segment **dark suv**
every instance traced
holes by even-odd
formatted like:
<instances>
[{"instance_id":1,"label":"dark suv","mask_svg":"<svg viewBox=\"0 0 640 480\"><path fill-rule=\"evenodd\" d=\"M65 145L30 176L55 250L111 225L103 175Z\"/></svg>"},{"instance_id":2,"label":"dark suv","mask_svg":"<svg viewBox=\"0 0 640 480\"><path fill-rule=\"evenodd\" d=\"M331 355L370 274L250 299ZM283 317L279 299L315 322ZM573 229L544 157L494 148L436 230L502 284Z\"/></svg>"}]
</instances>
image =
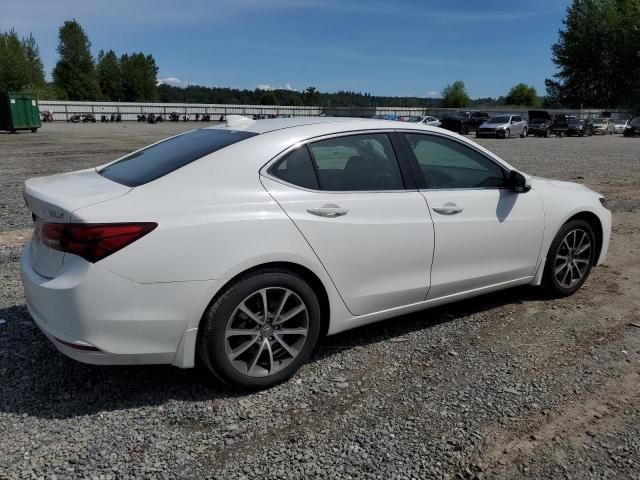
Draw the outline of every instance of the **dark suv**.
<instances>
[{"instance_id":1,"label":"dark suv","mask_svg":"<svg viewBox=\"0 0 640 480\"><path fill-rule=\"evenodd\" d=\"M488 120L489 116L487 113L478 111L460 111L446 114L442 120L440 127L462 134L466 134L473 131L477 131L480 126Z\"/></svg>"},{"instance_id":2,"label":"dark suv","mask_svg":"<svg viewBox=\"0 0 640 480\"><path fill-rule=\"evenodd\" d=\"M571 115L559 114L553 115L546 111L532 110L528 112L529 117L528 128L528 132L536 136L544 137L548 137L554 134L559 137L562 137L566 135L569 129L568 121L576 118Z\"/></svg>"},{"instance_id":3,"label":"dark suv","mask_svg":"<svg viewBox=\"0 0 640 480\"><path fill-rule=\"evenodd\" d=\"M623 133L624 137L633 137L637 135L640 136L640 116L635 116L631 121L626 127Z\"/></svg>"}]
</instances>

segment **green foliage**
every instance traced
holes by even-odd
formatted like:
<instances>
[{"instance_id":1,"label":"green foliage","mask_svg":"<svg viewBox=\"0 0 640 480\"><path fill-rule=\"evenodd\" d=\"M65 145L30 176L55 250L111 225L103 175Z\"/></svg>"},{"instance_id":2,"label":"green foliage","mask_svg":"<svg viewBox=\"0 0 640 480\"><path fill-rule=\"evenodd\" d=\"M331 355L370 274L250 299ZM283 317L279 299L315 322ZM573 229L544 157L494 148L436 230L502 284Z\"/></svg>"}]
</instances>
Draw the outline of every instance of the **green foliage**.
<instances>
[{"instance_id":1,"label":"green foliage","mask_svg":"<svg viewBox=\"0 0 640 480\"><path fill-rule=\"evenodd\" d=\"M463 81L459 80L446 86L443 90L442 107L449 108L462 108L466 107L470 104L471 100L467 93L465 85Z\"/></svg>"},{"instance_id":2,"label":"green foliage","mask_svg":"<svg viewBox=\"0 0 640 480\"><path fill-rule=\"evenodd\" d=\"M153 56L140 53L135 53L130 55L126 54L122 55L119 62L121 71L123 98L124 101L138 102L147 101L156 101L158 96L157 83L157 75L158 69Z\"/></svg>"},{"instance_id":3,"label":"green foliage","mask_svg":"<svg viewBox=\"0 0 640 480\"><path fill-rule=\"evenodd\" d=\"M114 101L120 101L123 97L122 75L120 65L120 61L113 50L109 50L105 54L104 50L99 52L97 66L97 74L102 96L105 100Z\"/></svg>"},{"instance_id":4,"label":"green foliage","mask_svg":"<svg viewBox=\"0 0 640 480\"><path fill-rule=\"evenodd\" d=\"M38 47L32 35L24 39L20 40L16 32L12 30L9 32L0 32L0 91L32 91L45 85L43 66L41 61Z\"/></svg>"},{"instance_id":5,"label":"green foliage","mask_svg":"<svg viewBox=\"0 0 640 480\"><path fill-rule=\"evenodd\" d=\"M640 105L640 0L573 0L567 11L557 43L552 46L553 60L559 70L555 76L557 80L546 80L549 102L569 107L591 106L616 107L630 107Z\"/></svg>"},{"instance_id":6,"label":"green foliage","mask_svg":"<svg viewBox=\"0 0 640 480\"><path fill-rule=\"evenodd\" d=\"M261 94L260 99L260 104L263 105L276 105L277 103L277 99L275 94L271 91L266 91Z\"/></svg>"},{"instance_id":7,"label":"green foliage","mask_svg":"<svg viewBox=\"0 0 640 480\"><path fill-rule=\"evenodd\" d=\"M520 83L511 88L505 99L505 103L508 105L533 107L538 105L538 98L536 90L533 86L529 86L523 83Z\"/></svg>"},{"instance_id":8,"label":"green foliage","mask_svg":"<svg viewBox=\"0 0 640 480\"><path fill-rule=\"evenodd\" d=\"M65 22L59 31L59 39L58 52L60 57L53 71L53 79L57 87L64 91L70 100L97 100L100 96L100 88L97 77L93 58L90 51L91 44L85 32L77 21L72 20Z\"/></svg>"}]
</instances>

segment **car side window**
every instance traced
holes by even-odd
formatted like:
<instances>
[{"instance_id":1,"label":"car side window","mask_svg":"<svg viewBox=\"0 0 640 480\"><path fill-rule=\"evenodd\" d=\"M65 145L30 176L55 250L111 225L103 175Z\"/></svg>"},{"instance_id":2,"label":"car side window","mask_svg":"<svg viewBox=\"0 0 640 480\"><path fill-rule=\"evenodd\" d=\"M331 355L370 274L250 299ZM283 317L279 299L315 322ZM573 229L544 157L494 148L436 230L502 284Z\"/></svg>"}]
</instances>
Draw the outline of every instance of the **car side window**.
<instances>
[{"instance_id":1,"label":"car side window","mask_svg":"<svg viewBox=\"0 0 640 480\"><path fill-rule=\"evenodd\" d=\"M405 135L415 156L428 188L437 189L490 188L500 188L505 186L505 172L501 167L477 151L460 143L439 136L407 133Z\"/></svg>"},{"instance_id":2,"label":"car side window","mask_svg":"<svg viewBox=\"0 0 640 480\"><path fill-rule=\"evenodd\" d=\"M318 179L307 147L304 145L297 148L288 154L282 159L271 169L270 173L276 177L294 185L315 190L319 189Z\"/></svg>"},{"instance_id":3,"label":"car side window","mask_svg":"<svg viewBox=\"0 0 640 480\"><path fill-rule=\"evenodd\" d=\"M516 122L521 122L522 120L520 116L514 116L512 120Z\"/></svg>"},{"instance_id":4,"label":"car side window","mask_svg":"<svg viewBox=\"0 0 640 480\"><path fill-rule=\"evenodd\" d=\"M337 137L310 143L309 147L318 172L320 189L330 191L373 191L400 190L404 188L398 162L391 142L387 134L381 133L372 133Z\"/></svg>"}]
</instances>

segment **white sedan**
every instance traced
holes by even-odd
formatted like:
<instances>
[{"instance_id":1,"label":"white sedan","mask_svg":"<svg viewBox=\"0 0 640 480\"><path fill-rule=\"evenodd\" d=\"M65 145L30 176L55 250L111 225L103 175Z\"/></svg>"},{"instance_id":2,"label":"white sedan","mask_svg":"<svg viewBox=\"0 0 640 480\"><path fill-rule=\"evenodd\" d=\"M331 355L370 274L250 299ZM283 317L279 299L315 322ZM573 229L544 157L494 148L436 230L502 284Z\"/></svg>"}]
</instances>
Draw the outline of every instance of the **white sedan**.
<instances>
[{"instance_id":1,"label":"white sedan","mask_svg":"<svg viewBox=\"0 0 640 480\"><path fill-rule=\"evenodd\" d=\"M543 285L555 295L570 295L582 285L592 268L606 259L612 219L603 197L579 184L529 177L489 151L456 133L417 124L379 120L323 118L293 118L256 121L229 115L226 125L194 130L151 145L101 167L26 180L24 195L35 222L35 232L22 257L21 265L27 305L35 322L61 352L80 361L95 364L170 364L187 368L201 360L213 374L225 382L249 388L265 387L287 379L309 358L320 335L329 335L380 320L514 286Z\"/></svg>"},{"instance_id":2,"label":"white sedan","mask_svg":"<svg viewBox=\"0 0 640 480\"><path fill-rule=\"evenodd\" d=\"M412 123L417 123L430 126L439 127L442 123L436 117L430 116L412 116L405 121Z\"/></svg>"}]
</instances>

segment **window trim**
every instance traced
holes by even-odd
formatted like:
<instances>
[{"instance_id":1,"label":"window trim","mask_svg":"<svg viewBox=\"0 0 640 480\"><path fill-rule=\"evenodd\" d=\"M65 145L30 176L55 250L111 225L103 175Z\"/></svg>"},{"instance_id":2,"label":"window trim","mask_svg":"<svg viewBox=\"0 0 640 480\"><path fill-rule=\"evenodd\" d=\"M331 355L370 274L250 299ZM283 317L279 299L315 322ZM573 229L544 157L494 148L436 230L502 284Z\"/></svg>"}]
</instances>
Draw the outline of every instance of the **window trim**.
<instances>
[{"instance_id":1,"label":"window trim","mask_svg":"<svg viewBox=\"0 0 640 480\"><path fill-rule=\"evenodd\" d=\"M423 174L416 156L410 144L405 135L410 134L424 135L430 137L441 138L455 143L475 152L501 169L506 182L510 171L502 164L479 149L475 147L448 135L439 134L434 132L405 129L396 130L400 137L399 141L405 144L404 150L412 167L412 173L416 178L416 182L419 191L455 191L478 190L509 190L508 186L496 187L471 187L449 188L431 188Z\"/></svg>"},{"instance_id":2,"label":"window trim","mask_svg":"<svg viewBox=\"0 0 640 480\"><path fill-rule=\"evenodd\" d=\"M346 131L315 136L296 143L281 152L270 160L260 169L259 174L269 179L296 189L313 193L336 194L398 193L418 191L415 175L411 168L409 159L407 159L403 140L397 133L397 129L386 129L373 129ZM393 148L403 184L403 189L385 190L316 190L296 185L276 176L273 171L281 160L294 150L303 146L308 149L319 185L322 188L315 159L311 150L309 144L324 140L348 136L368 135L370 134L387 134Z\"/></svg>"}]
</instances>

